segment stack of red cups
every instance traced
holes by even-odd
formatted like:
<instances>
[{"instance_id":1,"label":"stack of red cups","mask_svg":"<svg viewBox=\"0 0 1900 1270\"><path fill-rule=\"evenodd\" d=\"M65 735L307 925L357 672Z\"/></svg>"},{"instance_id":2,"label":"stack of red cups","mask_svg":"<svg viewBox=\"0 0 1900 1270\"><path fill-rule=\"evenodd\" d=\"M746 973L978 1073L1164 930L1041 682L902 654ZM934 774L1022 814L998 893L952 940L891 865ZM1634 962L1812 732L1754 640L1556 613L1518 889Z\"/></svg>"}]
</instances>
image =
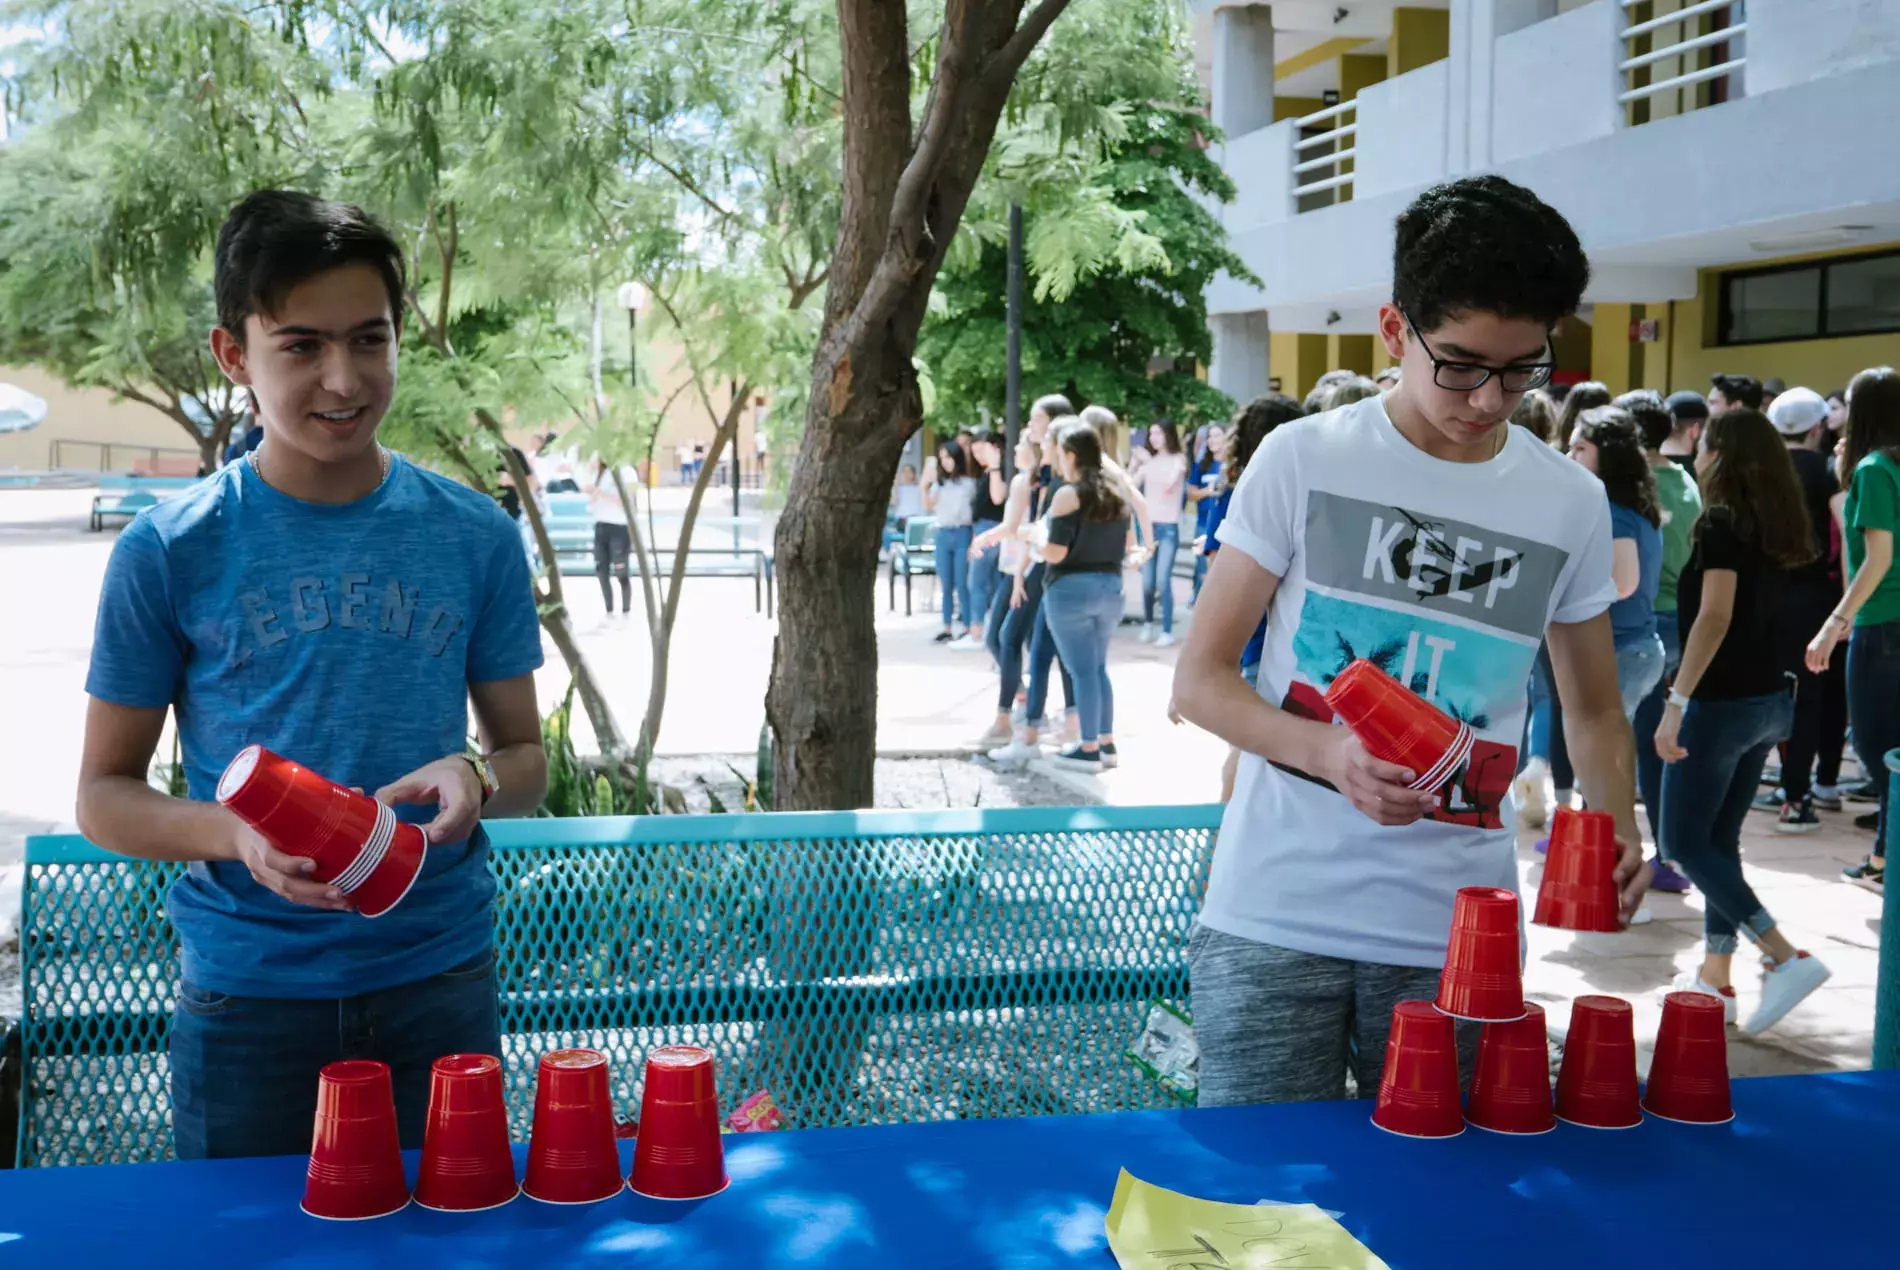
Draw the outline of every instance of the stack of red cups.
<instances>
[{"instance_id":1,"label":"stack of red cups","mask_svg":"<svg viewBox=\"0 0 1900 1270\"><path fill-rule=\"evenodd\" d=\"M1435 791L1447 782L1468 760L1476 739L1470 726L1457 721L1410 692L1372 662L1360 658L1340 673L1326 690L1325 697L1332 710L1360 739L1366 750L1377 758L1405 767L1416 774L1409 787L1421 791Z\"/></svg>"}]
</instances>

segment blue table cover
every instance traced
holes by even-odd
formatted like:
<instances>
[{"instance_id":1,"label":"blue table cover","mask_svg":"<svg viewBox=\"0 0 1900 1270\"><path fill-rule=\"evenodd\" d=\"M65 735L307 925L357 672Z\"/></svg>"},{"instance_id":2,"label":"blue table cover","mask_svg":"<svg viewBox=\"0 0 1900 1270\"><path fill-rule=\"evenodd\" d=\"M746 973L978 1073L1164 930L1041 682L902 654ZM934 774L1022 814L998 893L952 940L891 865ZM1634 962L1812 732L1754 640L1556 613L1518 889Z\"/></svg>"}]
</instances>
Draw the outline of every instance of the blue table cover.
<instances>
[{"instance_id":1,"label":"blue table cover","mask_svg":"<svg viewBox=\"0 0 1900 1270\"><path fill-rule=\"evenodd\" d=\"M591 1207L549 1207L524 1198L485 1214L441 1214L412 1206L389 1218L357 1223L320 1222L301 1213L302 1158L0 1171L0 1264L67 1270L239 1266L265 1268L398 1267L402 1270L476 1270L483 1267L1009 1267L1112 1267L1102 1223L1121 1166L1155 1184L1227 1202L1303 1199L1340 1212L1345 1226L1398 1270L1487 1266L1624 1270L1635 1267L1900 1267L1900 1245L1890 1207L1900 1155L1900 1072L1737 1080L1735 1122L1703 1128L1654 1120L1618 1133L1561 1125L1550 1135L1510 1138L1472 1129L1449 1141L1408 1141L1372 1127L1366 1101L785 1132L726 1138L732 1187L711 1200L674 1205L630 1194Z\"/></svg>"}]
</instances>

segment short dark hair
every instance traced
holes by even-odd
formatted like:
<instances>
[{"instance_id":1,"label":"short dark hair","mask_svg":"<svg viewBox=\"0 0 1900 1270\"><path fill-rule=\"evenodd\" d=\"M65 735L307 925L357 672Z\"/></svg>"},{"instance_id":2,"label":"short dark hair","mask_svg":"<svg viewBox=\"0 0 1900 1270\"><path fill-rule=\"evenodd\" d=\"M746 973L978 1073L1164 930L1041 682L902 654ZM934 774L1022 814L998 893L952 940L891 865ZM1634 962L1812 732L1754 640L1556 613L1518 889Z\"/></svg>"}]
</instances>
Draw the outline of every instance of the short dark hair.
<instances>
[{"instance_id":1,"label":"short dark hair","mask_svg":"<svg viewBox=\"0 0 1900 1270\"><path fill-rule=\"evenodd\" d=\"M1702 395L1691 390L1683 390L1670 394L1664 401L1665 406L1679 427L1693 422L1709 419L1709 410L1705 399Z\"/></svg>"},{"instance_id":2,"label":"short dark hair","mask_svg":"<svg viewBox=\"0 0 1900 1270\"><path fill-rule=\"evenodd\" d=\"M1461 314L1483 312L1506 318L1535 320L1549 329L1576 311L1590 276L1589 264L1575 232L1564 217L1525 188L1492 174L1445 182L1421 193L1398 217L1395 229L1393 301L1422 332L1429 332Z\"/></svg>"},{"instance_id":3,"label":"short dark hair","mask_svg":"<svg viewBox=\"0 0 1900 1270\"><path fill-rule=\"evenodd\" d=\"M1049 394L1038 399L1032 404L1031 413L1041 412L1051 419L1074 414L1074 409L1068 398L1061 394Z\"/></svg>"},{"instance_id":4,"label":"short dark hair","mask_svg":"<svg viewBox=\"0 0 1900 1270\"><path fill-rule=\"evenodd\" d=\"M1675 418L1666 407L1660 394L1651 389L1639 389L1622 394L1613 400L1612 405L1625 411L1631 416L1640 432L1643 445L1646 450L1657 450L1674 431L1676 424Z\"/></svg>"},{"instance_id":5,"label":"short dark hair","mask_svg":"<svg viewBox=\"0 0 1900 1270\"><path fill-rule=\"evenodd\" d=\"M979 444L1000 445L1000 439L994 431L986 427L980 426L972 430L968 430L972 447Z\"/></svg>"},{"instance_id":6,"label":"short dark hair","mask_svg":"<svg viewBox=\"0 0 1900 1270\"><path fill-rule=\"evenodd\" d=\"M358 206L324 199L303 192L271 189L252 192L230 210L219 232L215 245L214 288L220 325L242 342L248 317L275 312L294 288L320 274L356 263L375 267L387 290L393 323L401 327L405 292L405 268L401 248L387 230Z\"/></svg>"},{"instance_id":7,"label":"short dark hair","mask_svg":"<svg viewBox=\"0 0 1900 1270\"><path fill-rule=\"evenodd\" d=\"M1731 404L1751 410L1759 410L1762 404L1764 392L1762 383L1753 376L1718 373L1711 376L1711 382L1714 389L1720 391Z\"/></svg>"}]
</instances>

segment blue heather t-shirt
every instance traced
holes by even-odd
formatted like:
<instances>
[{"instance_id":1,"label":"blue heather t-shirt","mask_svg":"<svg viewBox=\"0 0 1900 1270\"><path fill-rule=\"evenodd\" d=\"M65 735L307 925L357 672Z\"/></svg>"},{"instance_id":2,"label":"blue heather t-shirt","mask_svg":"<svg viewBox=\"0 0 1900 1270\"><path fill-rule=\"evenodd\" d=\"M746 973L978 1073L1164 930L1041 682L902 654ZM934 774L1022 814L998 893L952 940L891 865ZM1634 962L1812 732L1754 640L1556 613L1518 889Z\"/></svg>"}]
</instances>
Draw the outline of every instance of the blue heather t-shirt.
<instances>
[{"instance_id":1,"label":"blue heather t-shirt","mask_svg":"<svg viewBox=\"0 0 1900 1270\"><path fill-rule=\"evenodd\" d=\"M1654 606L1659 590L1663 557L1663 541L1661 531L1636 511L1614 503L1610 506L1613 538L1634 539L1639 559L1639 582L1637 588L1626 598L1613 602L1609 609L1615 647L1622 648L1644 642L1657 634L1658 628Z\"/></svg>"},{"instance_id":2,"label":"blue heather t-shirt","mask_svg":"<svg viewBox=\"0 0 1900 1270\"><path fill-rule=\"evenodd\" d=\"M492 499L396 458L378 490L347 505L305 504L271 488L243 462L232 465L131 522L114 548L102 590L87 690L92 697L130 707L175 708L191 799L211 800L224 766L245 746L257 743L339 783L372 792L431 762L464 751L469 733L468 685L529 675L543 663L536 609L519 531ZM433 845L414 888L396 908L377 918L294 905L257 884L241 861L195 862L170 891L168 909L181 938L184 977L207 991L253 997L326 998L362 994L426 978L478 956L491 943L494 885L486 866L487 840L479 828L468 841ZM437 813L433 804L397 807L401 819L424 824Z\"/></svg>"}]
</instances>

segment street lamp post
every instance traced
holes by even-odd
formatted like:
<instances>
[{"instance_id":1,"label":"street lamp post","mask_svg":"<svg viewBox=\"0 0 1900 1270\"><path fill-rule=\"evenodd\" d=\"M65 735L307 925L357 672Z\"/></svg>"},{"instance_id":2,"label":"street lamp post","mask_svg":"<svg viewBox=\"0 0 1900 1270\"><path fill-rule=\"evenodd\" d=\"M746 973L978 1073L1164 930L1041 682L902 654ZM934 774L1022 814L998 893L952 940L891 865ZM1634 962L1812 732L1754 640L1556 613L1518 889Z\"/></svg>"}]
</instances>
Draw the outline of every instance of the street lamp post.
<instances>
[{"instance_id":1,"label":"street lamp post","mask_svg":"<svg viewBox=\"0 0 1900 1270\"><path fill-rule=\"evenodd\" d=\"M619 303L629 314L629 385L638 388L637 358L637 317L650 303L650 291L640 282L628 282L621 285L618 290Z\"/></svg>"}]
</instances>

